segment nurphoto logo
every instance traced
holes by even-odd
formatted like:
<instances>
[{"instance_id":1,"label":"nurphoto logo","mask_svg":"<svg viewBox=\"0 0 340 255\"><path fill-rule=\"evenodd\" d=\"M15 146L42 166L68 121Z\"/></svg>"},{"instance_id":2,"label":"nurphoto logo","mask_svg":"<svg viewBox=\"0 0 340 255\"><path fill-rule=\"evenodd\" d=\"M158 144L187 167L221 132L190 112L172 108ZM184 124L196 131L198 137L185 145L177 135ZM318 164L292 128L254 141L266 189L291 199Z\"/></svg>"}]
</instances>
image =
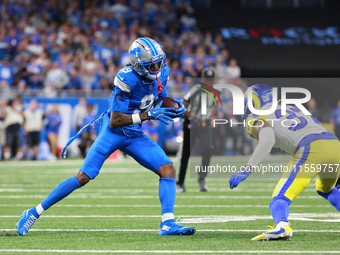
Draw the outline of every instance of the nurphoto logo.
<instances>
[{"instance_id":1,"label":"nurphoto logo","mask_svg":"<svg viewBox=\"0 0 340 255\"><path fill-rule=\"evenodd\" d=\"M280 103L281 101L281 115L287 115L287 105L294 105L305 115L311 115L311 113L302 105L311 99L311 95L310 91L304 88L294 87L281 87L281 93L282 97ZM222 105L221 99L215 89L222 91L223 89L227 89L231 92L233 101L233 115L244 115L244 96L242 90L238 87L234 85L228 84L217 84L210 86L205 84L203 85L208 86L217 97ZM272 104L270 108L265 110L255 109L252 103L253 90L250 86L247 90L248 99L247 105L251 113L258 115L268 115L276 111L278 104L278 95L277 97L278 88L273 87L273 97ZM214 102L215 102L214 96L205 89L201 89L207 93L201 93L201 114L206 116L207 112L207 97L208 95L213 98ZM305 96L302 98L287 98L287 93L299 93Z\"/></svg>"},{"instance_id":2,"label":"nurphoto logo","mask_svg":"<svg viewBox=\"0 0 340 255\"><path fill-rule=\"evenodd\" d=\"M310 91L304 88L294 87L281 87L281 98L280 102L281 106L281 111L280 116L292 115L291 116L281 121L281 125L289 128L293 128L299 125L299 123L293 116L297 117L294 112L300 112L304 115L312 115L302 104L309 101L311 97ZM206 93L201 93L201 115L207 115L207 104L208 94L214 101L215 105L217 105L213 92L219 100L220 104L223 105L219 95L216 90L222 91L223 89L227 89L231 92L233 101L233 115L245 115L245 104L243 91L237 86L229 84L215 84L213 87L203 83L201 84L210 89L212 93L205 89L200 89ZM272 103L269 109L256 109L253 104L253 96L258 94L249 87L247 90L247 106L250 112L256 115L262 115L267 116L275 112L277 115L278 97L278 88L273 87L272 98ZM242 124L246 128L246 119L240 122L224 119L213 119L213 127L229 123L231 127ZM303 95L303 98L288 98L287 93L298 93ZM287 111L287 105L294 105L297 107ZM275 121L280 121L277 119L268 119L273 127ZM254 119L249 121L248 126L254 127L253 125ZM256 120L261 122L260 126L264 125L263 120ZM268 97L263 99L265 101L271 100ZM300 120L302 118L296 117Z\"/></svg>"}]
</instances>

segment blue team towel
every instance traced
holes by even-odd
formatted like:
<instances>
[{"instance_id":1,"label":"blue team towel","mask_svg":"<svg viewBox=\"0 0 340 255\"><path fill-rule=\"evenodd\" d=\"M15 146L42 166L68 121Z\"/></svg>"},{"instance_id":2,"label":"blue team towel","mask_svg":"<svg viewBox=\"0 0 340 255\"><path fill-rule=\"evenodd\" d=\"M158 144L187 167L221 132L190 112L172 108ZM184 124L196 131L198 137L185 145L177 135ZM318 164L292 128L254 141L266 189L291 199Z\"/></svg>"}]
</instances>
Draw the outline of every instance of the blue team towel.
<instances>
[{"instance_id":1,"label":"blue team towel","mask_svg":"<svg viewBox=\"0 0 340 255\"><path fill-rule=\"evenodd\" d=\"M107 112L107 110L96 117L86 125L80 129L76 135L71 138L70 139L64 147L61 152L61 156L64 160L66 158L67 150L68 146L77 138L91 125L98 121L98 120L102 119Z\"/></svg>"}]
</instances>

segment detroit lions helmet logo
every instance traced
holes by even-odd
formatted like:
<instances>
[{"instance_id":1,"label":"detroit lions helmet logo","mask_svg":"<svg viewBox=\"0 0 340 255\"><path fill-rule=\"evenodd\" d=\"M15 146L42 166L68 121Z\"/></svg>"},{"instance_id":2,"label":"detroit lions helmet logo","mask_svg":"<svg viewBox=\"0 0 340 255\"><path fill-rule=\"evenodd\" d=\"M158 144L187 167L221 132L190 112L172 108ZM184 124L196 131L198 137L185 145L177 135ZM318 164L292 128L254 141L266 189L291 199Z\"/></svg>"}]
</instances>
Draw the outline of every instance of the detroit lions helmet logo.
<instances>
[{"instance_id":1,"label":"detroit lions helmet logo","mask_svg":"<svg viewBox=\"0 0 340 255\"><path fill-rule=\"evenodd\" d=\"M138 47L136 47L130 51L130 55L134 57L141 57L142 56L142 52L140 48Z\"/></svg>"}]
</instances>

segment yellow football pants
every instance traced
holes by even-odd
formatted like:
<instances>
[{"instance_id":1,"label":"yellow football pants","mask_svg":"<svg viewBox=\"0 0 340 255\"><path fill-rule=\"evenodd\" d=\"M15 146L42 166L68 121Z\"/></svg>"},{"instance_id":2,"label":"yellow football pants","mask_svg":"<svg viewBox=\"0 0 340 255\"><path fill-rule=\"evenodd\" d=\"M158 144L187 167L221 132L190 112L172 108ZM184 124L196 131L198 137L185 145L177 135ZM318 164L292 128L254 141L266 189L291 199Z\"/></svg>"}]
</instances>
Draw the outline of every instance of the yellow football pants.
<instances>
[{"instance_id":1,"label":"yellow football pants","mask_svg":"<svg viewBox=\"0 0 340 255\"><path fill-rule=\"evenodd\" d=\"M315 185L317 191L327 193L334 188L339 176L340 160L340 142L337 140L317 140L299 149L287 166L286 170L283 174L274 191L271 197L283 196L293 201L309 184L316 175L317 177Z\"/></svg>"}]
</instances>

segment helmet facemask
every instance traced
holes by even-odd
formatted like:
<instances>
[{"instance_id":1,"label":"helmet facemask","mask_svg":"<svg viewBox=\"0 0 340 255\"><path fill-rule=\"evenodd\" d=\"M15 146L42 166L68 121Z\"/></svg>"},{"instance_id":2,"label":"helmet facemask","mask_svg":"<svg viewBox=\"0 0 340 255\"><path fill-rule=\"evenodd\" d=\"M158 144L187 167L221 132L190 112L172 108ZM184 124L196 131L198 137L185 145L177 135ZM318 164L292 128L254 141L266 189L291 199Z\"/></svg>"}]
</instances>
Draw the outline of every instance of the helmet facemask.
<instances>
[{"instance_id":1,"label":"helmet facemask","mask_svg":"<svg viewBox=\"0 0 340 255\"><path fill-rule=\"evenodd\" d=\"M146 77L150 79L155 80L159 77L162 70L166 65L165 60L166 56L164 53L163 56L157 60L155 61L151 61L139 62L131 66L138 72L138 74Z\"/></svg>"}]
</instances>

